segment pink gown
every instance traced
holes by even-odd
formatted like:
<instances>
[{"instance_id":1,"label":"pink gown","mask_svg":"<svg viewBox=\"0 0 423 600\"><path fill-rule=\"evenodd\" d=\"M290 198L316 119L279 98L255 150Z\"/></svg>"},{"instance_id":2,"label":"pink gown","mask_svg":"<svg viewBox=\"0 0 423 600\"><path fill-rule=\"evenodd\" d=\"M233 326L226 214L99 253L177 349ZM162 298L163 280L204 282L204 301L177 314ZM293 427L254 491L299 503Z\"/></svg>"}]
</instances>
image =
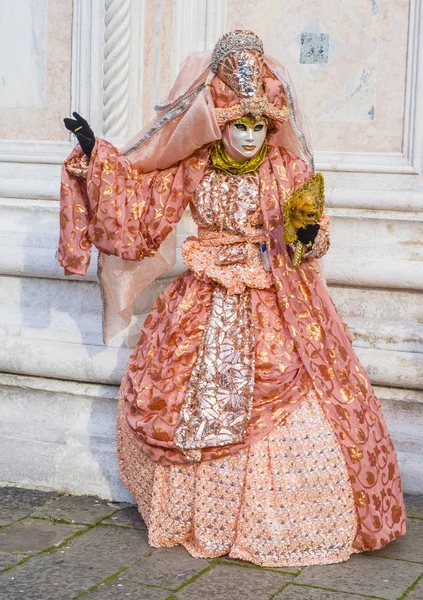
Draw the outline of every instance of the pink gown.
<instances>
[{"instance_id":1,"label":"pink gown","mask_svg":"<svg viewBox=\"0 0 423 600\"><path fill-rule=\"evenodd\" d=\"M149 543L155 547L182 545L196 558L226 555L269 567L333 563L346 560L352 553L379 548L405 532L405 513L396 457L377 398L351 347L351 339L320 277L316 261L329 247L328 221L325 216L312 250L299 268L292 268L289 251L281 239L283 201L313 175L304 162L282 148L270 147L261 167L253 173L232 175L213 169L208 159L210 147L205 147L172 168L142 175L107 142L97 140L88 168L77 149L65 163L62 180L61 234L58 258L67 273L86 273L92 243L105 253L136 261L155 253L189 204L199 235L185 240L182 254L187 270L160 294L144 324L138 343L130 358L122 380L117 420L117 448L122 480L134 496L149 533ZM261 257L262 227L274 233L267 241L272 269L265 272Z\"/></svg>"}]
</instances>

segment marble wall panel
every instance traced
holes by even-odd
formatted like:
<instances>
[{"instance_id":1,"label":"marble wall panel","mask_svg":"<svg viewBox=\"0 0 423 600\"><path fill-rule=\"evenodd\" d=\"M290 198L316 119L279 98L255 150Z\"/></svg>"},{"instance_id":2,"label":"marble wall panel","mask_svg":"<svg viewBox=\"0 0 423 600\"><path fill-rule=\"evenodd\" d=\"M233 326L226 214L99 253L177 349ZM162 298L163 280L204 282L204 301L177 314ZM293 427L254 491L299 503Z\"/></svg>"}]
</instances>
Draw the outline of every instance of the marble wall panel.
<instances>
[{"instance_id":1,"label":"marble wall panel","mask_svg":"<svg viewBox=\"0 0 423 600\"><path fill-rule=\"evenodd\" d=\"M262 37L267 53L276 57L288 68L296 86L300 102L309 121L315 149L320 151L361 152L402 152L403 122L406 70L409 0L299 0L276 3L271 0L228 0L227 30L238 28L252 29Z\"/></svg>"},{"instance_id":2,"label":"marble wall panel","mask_svg":"<svg viewBox=\"0 0 423 600\"><path fill-rule=\"evenodd\" d=\"M3 2L0 29L1 59L0 74L0 139L21 140L68 140L68 135L63 126L62 118L70 113L70 81L72 29L72 3L68 0L35 0L30 1L16 0L12 2Z\"/></svg>"},{"instance_id":3,"label":"marble wall panel","mask_svg":"<svg viewBox=\"0 0 423 600\"><path fill-rule=\"evenodd\" d=\"M163 0L145 0L144 11L144 69L143 88L139 91L142 96L142 122L145 124L155 116L154 105L163 101L167 96L173 81L173 64L172 60L173 46L173 36L174 2L167 2Z\"/></svg>"},{"instance_id":4,"label":"marble wall panel","mask_svg":"<svg viewBox=\"0 0 423 600\"><path fill-rule=\"evenodd\" d=\"M13 3L3 3L0 24L0 55L2 59L0 63L0 108L45 108L46 72L46 0L34 0L30 3L24 0L17 0Z\"/></svg>"}]
</instances>

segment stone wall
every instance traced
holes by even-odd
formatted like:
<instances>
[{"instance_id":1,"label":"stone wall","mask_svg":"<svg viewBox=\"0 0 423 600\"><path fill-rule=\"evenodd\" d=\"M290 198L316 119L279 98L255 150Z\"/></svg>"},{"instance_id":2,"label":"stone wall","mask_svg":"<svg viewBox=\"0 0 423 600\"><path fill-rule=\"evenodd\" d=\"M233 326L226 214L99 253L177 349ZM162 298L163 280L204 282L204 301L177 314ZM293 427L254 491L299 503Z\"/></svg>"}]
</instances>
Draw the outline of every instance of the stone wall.
<instances>
[{"instance_id":1,"label":"stone wall","mask_svg":"<svg viewBox=\"0 0 423 600\"><path fill-rule=\"evenodd\" d=\"M14 0L0 24L0 49L9 59L0 69L0 290L2 310L0 316L0 423L0 480L6 483L100 495L120 499L128 497L118 479L114 442L114 419L118 386L129 351L126 344L128 332L104 347L101 338L101 302L95 274L95 257L86 278L65 278L56 262L60 163L74 145L60 119L75 109L88 118L95 132L119 145L139 130L153 115L153 105L163 99L187 52L212 48L220 33L235 28L251 28L262 37L267 51L288 66L310 126L319 170L324 171L332 230L332 248L324 263L332 295L354 336L356 350L377 390L398 452L405 490L422 493L421 461L423 453L423 352L422 183L423 95L422 52L423 30L420 0L286 0L276 3L272 0L73 0L35 0L30 4ZM183 268L180 258L172 272L145 291L130 331L137 332L155 297ZM187 215L179 227L179 246L191 225Z\"/></svg>"}]
</instances>

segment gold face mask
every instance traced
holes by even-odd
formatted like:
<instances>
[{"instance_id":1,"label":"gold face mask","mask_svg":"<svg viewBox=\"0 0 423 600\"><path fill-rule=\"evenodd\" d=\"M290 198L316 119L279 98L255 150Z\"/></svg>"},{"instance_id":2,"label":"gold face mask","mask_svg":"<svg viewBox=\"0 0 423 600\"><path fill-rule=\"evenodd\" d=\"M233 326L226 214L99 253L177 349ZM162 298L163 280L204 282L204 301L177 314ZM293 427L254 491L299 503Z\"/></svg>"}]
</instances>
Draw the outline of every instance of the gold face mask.
<instances>
[{"instance_id":1,"label":"gold face mask","mask_svg":"<svg viewBox=\"0 0 423 600\"><path fill-rule=\"evenodd\" d=\"M297 205L292 207L291 212L291 221L294 228L297 229L305 227L312 224L318 223L320 213L317 205L316 204L316 197L311 193L307 193L299 200Z\"/></svg>"}]
</instances>

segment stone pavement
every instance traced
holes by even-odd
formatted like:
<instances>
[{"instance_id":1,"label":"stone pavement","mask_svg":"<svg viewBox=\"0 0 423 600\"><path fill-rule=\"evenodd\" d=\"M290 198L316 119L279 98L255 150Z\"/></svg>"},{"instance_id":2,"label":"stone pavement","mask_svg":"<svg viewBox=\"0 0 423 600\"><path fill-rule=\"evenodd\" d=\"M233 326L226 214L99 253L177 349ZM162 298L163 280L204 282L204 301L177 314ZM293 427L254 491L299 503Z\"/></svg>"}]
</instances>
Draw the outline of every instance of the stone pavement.
<instances>
[{"instance_id":1,"label":"stone pavement","mask_svg":"<svg viewBox=\"0 0 423 600\"><path fill-rule=\"evenodd\" d=\"M127 599L138 600L361 600L368 598L391 600L423 600L423 497L407 496L406 501L409 517L407 537L393 542L381 551L354 556L343 564L297 568L265 569L223 557L213 560L193 559L183 548L155 549L148 546L145 526L133 506L108 502L94 497L62 495L54 493L4 487L0 491L0 600L53 600L83 598L87 600Z\"/></svg>"}]
</instances>

